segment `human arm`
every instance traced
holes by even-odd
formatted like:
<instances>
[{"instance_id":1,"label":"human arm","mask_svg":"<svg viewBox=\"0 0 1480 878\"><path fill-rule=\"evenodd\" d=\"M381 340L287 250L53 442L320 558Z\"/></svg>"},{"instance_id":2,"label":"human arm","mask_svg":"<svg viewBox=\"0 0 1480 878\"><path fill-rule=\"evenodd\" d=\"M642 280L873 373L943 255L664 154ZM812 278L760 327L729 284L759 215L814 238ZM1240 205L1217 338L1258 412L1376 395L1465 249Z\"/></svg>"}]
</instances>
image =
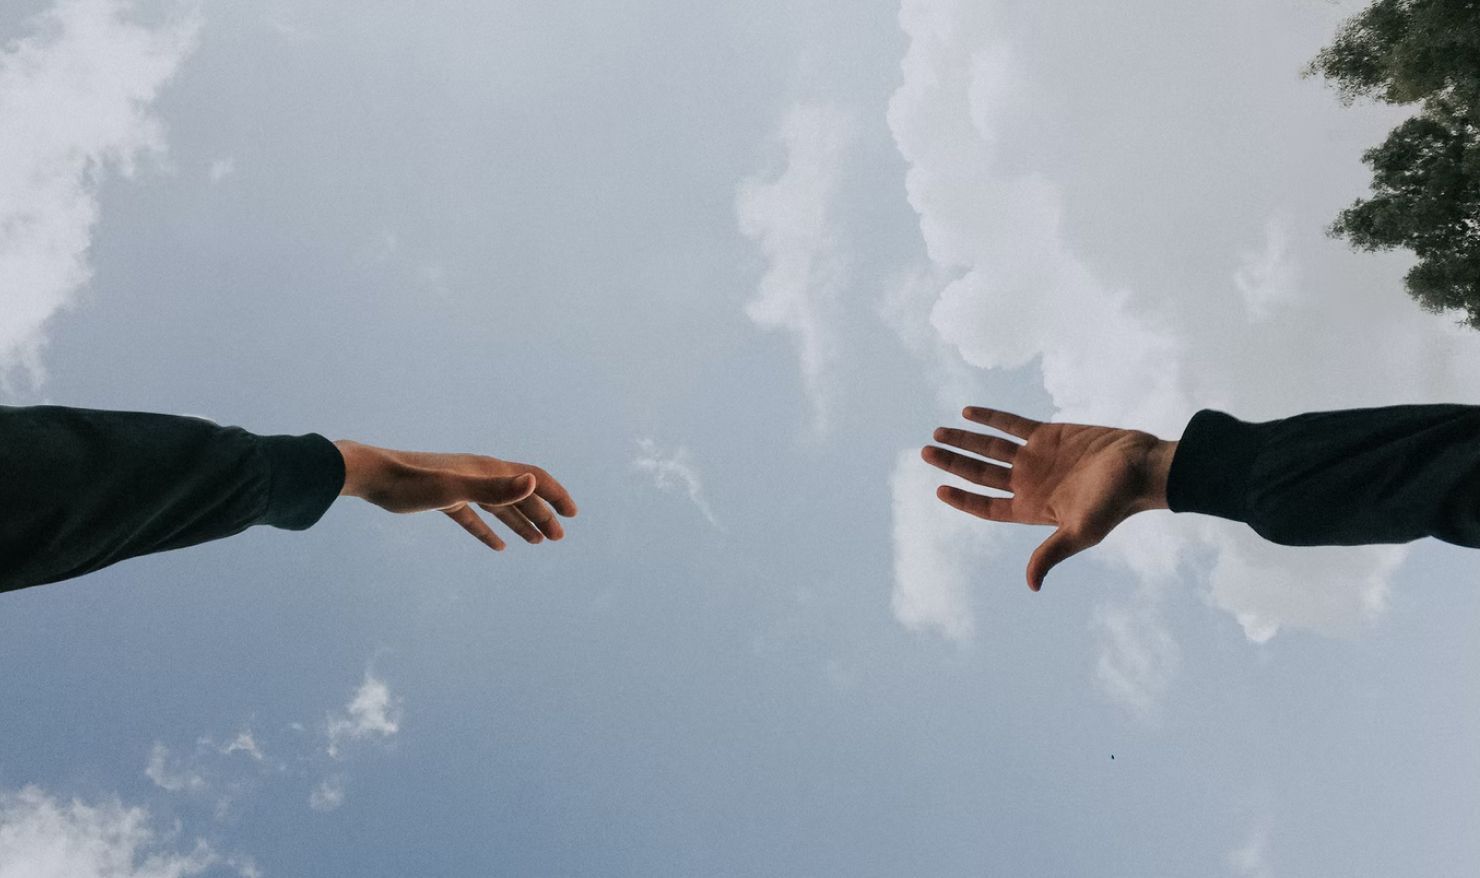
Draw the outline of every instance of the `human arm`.
<instances>
[{"instance_id":1,"label":"human arm","mask_svg":"<svg viewBox=\"0 0 1480 878\"><path fill-rule=\"evenodd\" d=\"M529 478L485 472L473 479L464 464L450 472L427 461L408 467L373 466L359 453L348 466L343 451L321 435L263 436L193 417L46 406L0 407L0 591L75 577L130 557L178 548L229 536L259 524L300 531L314 525L346 487L408 512L423 500L446 500L446 504L528 502ZM466 507L447 510L466 528Z\"/></svg>"},{"instance_id":2,"label":"human arm","mask_svg":"<svg viewBox=\"0 0 1480 878\"><path fill-rule=\"evenodd\" d=\"M943 448L925 448L925 460L983 486L1011 491L1013 498L991 498L943 486L940 498L964 511L994 520L1057 525L1054 534L1035 552L1028 571L1029 586L1037 590L1049 567L1098 542L1130 514L1153 508L1209 514L1248 524L1264 538L1286 545L1347 545L1406 542L1429 535L1459 545L1480 547L1480 406L1418 405L1310 413L1252 425L1211 409L1196 414L1178 442L1168 442L1138 431L1067 424L1044 424L993 410L968 408L966 417L1024 440L1022 444L998 437L941 428L936 440L1003 462L983 469L984 462Z\"/></svg>"}]
</instances>

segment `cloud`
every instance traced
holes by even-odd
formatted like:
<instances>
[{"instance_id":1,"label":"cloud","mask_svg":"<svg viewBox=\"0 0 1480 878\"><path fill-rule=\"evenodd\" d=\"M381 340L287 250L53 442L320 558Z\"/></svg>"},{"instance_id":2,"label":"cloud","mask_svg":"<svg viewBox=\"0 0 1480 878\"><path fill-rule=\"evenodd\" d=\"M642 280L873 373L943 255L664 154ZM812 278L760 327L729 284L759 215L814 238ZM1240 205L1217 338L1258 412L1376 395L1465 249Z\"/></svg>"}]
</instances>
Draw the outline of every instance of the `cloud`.
<instances>
[{"instance_id":1,"label":"cloud","mask_svg":"<svg viewBox=\"0 0 1480 878\"><path fill-rule=\"evenodd\" d=\"M250 730L244 730L239 732L235 738L225 744L218 747L219 752L224 755L229 755L236 752L242 752L259 762L264 761L265 757L254 737Z\"/></svg>"},{"instance_id":2,"label":"cloud","mask_svg":"<svg viewBox=\"0 0 1480 878\"><path fill-rule=\"evenodd\" d=\"M1269 831L1267 822L1257 825L1252 829L1244 843L1228 853L1226 860L1230 870L1241 878L1269 878L1273 874L1268 861L1268 839Z\"/></svg>"},{"instance_id":3,"label":"cloud","mask_svg":"<svg viewBox=\"0 0 1480 878\"><path fill-rule=\"evenodd\" d=\"M1154 719L1162 698L1174 677L1180 658L1180 650L1163 622L1156 602L1143 600L1129 603L1100 605L1093 617L1092 628L1099 639L1100 651L1095 670L1096 679L1105 693L1114 701L1144 719Z\"/></svg>"},{"instance_id":4,"label":"cloud","mask_svg":"<svg viewBox=\"0 0 1480 878\"><path fill-rule=\"evenodd\" d=\"M212 183L217 183L234 174L236 170L234 158L228 156L216 159L211 162L208 171L209 178Z\"/></svg>"},{"instance_id":5,"label":"cloud","mask_svg":"<svg viewBox=\"0 0 1480 878\"><path fill-rule=\"evenodd\" d=\"M151 105L194 48L199 20L195 14L179 16L154 28L128 21L129 5L121 0L61 0L48 12L32 20L31 35L5 45L0 62L0 200L0 340L0 383L8 388L15 372L25 373L33 385L45 380L42 358L48 320L73 304L77 291L91 279L88 257L92 231L99 217L98 189L109 174L132 175L140 158L164 153L164 131Z\"/></svg>"},{"instance_id":6,"label":"cloud","mask_svg":"<svg viewBox=\"0 0 1480 878\"><path fill-rule=\"evenodd\" d=\"M1234 284L1243 298L1247 313L1251 321L1256 323L1270 319L1276 311L1293 304L1299 297L1298 279L1295 272L1295 263L1290 251L1291 237L1284 218L1274 215L1266 222L1263 248L1244 252L1234 276Z\"/></svg>"},{"instance_id":7,"label":"cloud","mask_svg":"<svg viewBox=\"0 0 1480 878\"><path fill-rule=\"evenodd\" d=\"M310 793L308 801L309 805L313 810L321 812L329 812L337 809L343 804L345 796L344 787L344 780L342 775L335 775L320 782Z\"/></svg>"},{"instance_id":8,"label":"cloud","mask_svg":"<svg viewBox=\"0 0 1480 878\"><path fill-rule=\"evenodd\" d=\"M1230 528L1209 529L1208 542L1220 547L1209 577L1212 603L1235 617L1249 640L1263 644L1284 627L1305 628L1336 636L1356 635L1386 610L1391 579L1409 553L1399 546L1295 548L1265 544L1253 532Z\"/></svg>"},{"instance_id":9,"label":"cloud","mask_svg":"<svg viewBox=\"0 0 1480 878\"><path fill-rule=\"evenodd\" d=\"M1036 366L1056 420L1135 426L1174 438L1197 407L1219 407L1251 420L1321 409L1467 398L1480 371L1480 338L1416 308L1399 290L1400 265L1376 263L1323 236L1328 211L1353 197L1328 171L1332 151L1326 126L1300 101L1298 77L1220 79L1219 51L1237 65L1245 47L1210 45L1196 75L1268 92L1236 95L1212 126L1198 103L1177 103L1140 83L1087 79L1101 67L1055 63L1056 53L1073 52L1070 32L1013 30L997 25L995 4L954 0L904 0L899 19L909 41L887 120L906 167L906 189L930 264L897 300L928 304L930 332L974 368L1001 370ZM1406 548L1291 550L1262 542L1239 524L1161 513L1136 517L1091 555L1134 574L1140 582L1134 601L1096 616L1103 651L1095 676L1112 697L1140 712L1166 690L1176 665L1175 640L1157 620L1160 595L1183 572L1202 580L1214 604L1236 616L1250 640L1263 641L1284 627L1347 634L1379 617ZM940 604L904 601L921 587L900 580L922 566L914 528L899 527L900 490L927 490L900 477L895 469L896 612L911 628L932 617L943 632L971 631L966 597L954 585L931 592ZM944 540L928 550L931 568L950 570L957 550ZM1265 141L1229 145L1228 131ZM937 385L961 380L934 368ZM1103 52L1133 51L1107 40ZM1137 53L1161 51L1155 41Z\"/></svg>"},{"instance_id":10,"label":"cloud","mask_svg":"<svg viewBox=\"0 0 1480 878\"><path fill-rule=\"evenodd\" d=\"M652 439L641 439L638 444L640 453L634 461L634 467L653 476L656 487L666 492L683 491L710 524L718 528L722 528L704 496L701 477L686 448L680 447L670 453L663 452Z\"/></svg>"},{"instance_id":11,"label":"cloud","mask_svg":"<svg viewBox=\"0 0 1480 878\"><path fill-rule=\"evenodd\" d=\"M172 765L168 749L164 744L156 742L153 747L145 771L146 776L158 787L169 792L201 792L207 788L207 783L200 773L180 764L177 759Z\"/></svg>"},{"instance_id":12,"label":"cloud","mask_svg":"<svg viewBox=\"0 0 1480 878\"><path fill-rule=\"evenodd\" d=\"M839 181L842 160L852 138L853 121L849 114L833 106L802 103L792 108L780 125L779 138L785 151L785 167L778 175L759 174L740 183L735 206L742 235L758 243L768 265L753 299L746 304L746 315L761 328L784 330L795 337L804 387L812 405L812 431L819 436L828 432L834 373L839 355L834 313L846 265L830 213Z\"/></svg>"},{"instance_id":13,"label":"cloud","mask_svg":"<svg viewBox=\"0 0 1480 878\"><path fill-rule=\"evenodd\" d=\"M928 382L934 388L938 406L953 417L962 407L965 401L982 397L981 371L966 364L955 345L945 343L930 321L932 307L945 281L941 271L929 268L917 268L902 275L886 286L885 293L876 308L876 314L885 325L894 331L906 349L922 362Z\"/></svg>"},{"instance_id":14,"label":"cloud","mask_svg":"<svg viewBox=\"0 0 1480 878\"><path fill-rule=\"evenodd\" d=\"M1001 574L980 562L992 555L1003 538L1002 530L983 527L980 520L966 516L938 501L934 487L950 478L922 461L916 448L900 451L891 476L893 559L892 611L904 626L915 631L932 631L959 643L972 639L976 629L973 593L983 580Z\"/></svg>"},{"instance_id":15,"label":"cloud","mask_svg":"<svg viewBox=\"0 0 1480 878\"><path fill-rule=\"evenodd\" d=\"M152 828L150 814L141 807L126 807L115 799L91 805L77 800L63 803L35 786L28 786L16 792L0 792L0 878L184 878L228 866L243 875L256 874L250 863L221 856L202 840L187 850L174 850L174 833L161 833Z\"/></svg>"},{"instance_id":16,"label":"cloud","mask_svg":"<svg viewBox=\"0 0 1480 878\"><path fill-rule=\"evenodd\" d=\"M399 732L400 712L399 700L392 696L386 684L367 672L361 685L352 696L342 713L330 714L326 725L327 753L337 759L344 743L372 738L389 738Z\"/></svg>"}]
</instances>

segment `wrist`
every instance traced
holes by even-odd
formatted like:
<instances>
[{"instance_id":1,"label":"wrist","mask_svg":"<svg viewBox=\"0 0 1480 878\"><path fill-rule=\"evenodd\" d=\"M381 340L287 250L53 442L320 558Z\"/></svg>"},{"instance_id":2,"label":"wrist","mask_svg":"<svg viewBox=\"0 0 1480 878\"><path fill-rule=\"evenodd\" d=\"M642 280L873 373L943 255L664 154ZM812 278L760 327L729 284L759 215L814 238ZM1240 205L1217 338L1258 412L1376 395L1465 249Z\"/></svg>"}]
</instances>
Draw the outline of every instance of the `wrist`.
<instances>
[{"instance_id":1,"label":"wrist","mask_svg":"<svg viewBox=\"0 0 1480 878\"><path fill-rule=\"evenodd\" d=\"M379 449L352 440L342 439L333 443L339 451L344 461L345 477L340 496L364 497L367 485L371 482L374 473L379 463Z\"/></svg>"},{"instance_id":2,"label":"wrist","mask_svg":"<svg viewBox=\"0 0 1480 878\"><path fill-rule=\"evenodd\" d=\"M1146 467L1139 506L1143 510L1168 509L1167 492L1168 479L1173 459L1179 442L1157 439L1147 452L1145 463Z\"/></svg>"}]
</instances>

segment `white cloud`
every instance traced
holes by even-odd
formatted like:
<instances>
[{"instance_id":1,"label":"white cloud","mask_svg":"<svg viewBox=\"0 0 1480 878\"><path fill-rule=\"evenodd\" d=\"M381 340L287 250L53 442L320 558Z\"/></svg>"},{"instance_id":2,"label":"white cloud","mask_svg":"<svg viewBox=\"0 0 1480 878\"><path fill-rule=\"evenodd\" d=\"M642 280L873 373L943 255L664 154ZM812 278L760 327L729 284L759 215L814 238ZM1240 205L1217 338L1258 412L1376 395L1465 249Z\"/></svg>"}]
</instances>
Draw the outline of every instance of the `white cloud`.
<instances>
[{"instance_id":1,"label":"white cloud","mask_svg":"<svg viewBox=\"0 0 1480 878\"><path fill-rule=\"evenodd\" d=\"M927 379L935 391L937 402L943 412L958 413L966 400L980 399L982 371L966 364L955 345L946 344L930 322L931 311L945 280L938 270L919 268L903 275L887 286L876 310L881 321L895 332L904 346L923 363Z\"/></svg>"},{"instance_id":2,"label":"white cloud","mask_svg":"<svg viewBox=\"0 0 1480 878\"><path fill-rule=\"evenodd\" d=\"M1329 635L1351 636L1380 617L1386 608L1391 579L1410 551L1398 546L1300 548L1268 545L1250 530L1209 527L1209 541L1220 548L1210 575L1210 594L1213 604L1235 616L1249 640L1261 643L1270 639L1283 627L1307 628Z\"/></svg>"},{"instance_id":3,"label":"white cloud","mask_svg":"<svg viewBox=\"0 0 1480 878\"><path fill-rule=\"evenodd\" d=\"M263 761L265 757L250 730L243 730L238 733L235 738L218 748L220 753L227 755L237 752L242 752L259 762Z\"/></svg>"},{"instance_id":4,"label":"white cloud","mask_svg":"<svg viewBox=\"0 0 1480 878\"><path fill-rule=\"evenodd\" d=\"M234 174L236 170L234 158L228 156L215 159L211 162L208 172L209 178L212 183L217 183Z\"/></svg>"},{"instance_id":5,"label":"white cloud","mask_svg":"<svg viewBox=\"0 0 1480 878\"><path fill-rule=\"evenodd\" d=\"M0 878L178 878L203 874L220 866L232 867L245 876L256 873L249 863L238 863L219 856L202 840L186 851L171 849L176 841L172 833L160 833L152 828L150 815L144 808L123 806L117 799L90 805L80 801L63 802L30 785L16 792L0 792Z\"/></svg>"},{"instance_id":6,"label":"white cloud","mask_svg":"<svg viewBox=\"0 0 1480 878\"><path fill-rule=\"evenodd\" d=\"M1290 233L1283 218L1274 215L1266 223L1264 245L1259 250L1245 251L1234 277L1235 286L1242 296L1250 319L1255 322L1261 322L1270 318L1278 308L1294 303L1298 298L1299 292L1294 260L1289 250L1291 243Z\"/></svg>"},{"instance_id":7,"label":"white cloud","mask_svg":"<svg viewBox=\"0 0 1480 878\"><path fill-rule=\"evenodd\" d=\"M156 742L153 746L145 771L146 776L157 786L169 792L202 792L209 786L202 775L193 769L183 765L177 759L172 762L168 748L162 743Z\"/></svg>"},{"instance_id":8,"label":"white cloud","mask_svg":"<svg viewBox=\"0 0 1480 878\"><path fill-rule=\"evenodd\" d=\"M153 101L195 46L198 17L183 15L153 29L127 20L129 5L121 0L63 0L34 21L31 35L5 45L0 62L0 198L0 338L0 380L7 384L18 369L35 385L45 378L41 359L48 319L69 305L92 274L87 257L92 231L99 217L98 187L109 174L131 175L139 159L164 152L164 132L152 109Z\"/></svg>"},{"instance_id":9,"label":"white cloud","mask_svg":"<svg viewBox=\"0 0 1480 878\"><path fill-rule=\"evenodd\" d=\"M345 797L343 776L335 775L321 781L310 793L308 801L309 805L313 810L323 812L333 811L342 805Z\"/></svg>"},{"instance_id":10,"label":"white cloud","mask_svg":"<svg viewBox=\"0 0 1480 878\"><path fill-rule=\"evenodd\" d=\"M827 433L839 348L833 314L843 279L845 262L830 214L839 180L841 163L852 137L852 116L836 107L816 104L798 104L785 116L778 133L786 154L785 167L777 176L761 175L740 183L735 205L742 234L758 243L768 263L755 298L746 304L746 313L760 328L785 330L795 336L803 383L812 405L812 430L817 436Z\"/></svg>"},{"instance_id":11,"label":"white cloud","mask_svg":"<svg viewBox=\"0 0 1480 878\"><path fill-rule=\"evenodd\" d=\"M906 187L932 267L915 283L936 283L929 321L935 335L974 367L1003 370L1036 364L1058 420L1135 426L1174 438L1197 407L1217 407L1254 420L1318 409L1467 397L1480 370L1480 339L1416 308L1400 291L1397 269L1379 273L1321 232L1328 215L1310 205L1350 200L1344 190L1241 198L1279 174L1314 187L1330 161L1327 131L1302 108L1281 126L1220 116L1217 131L1268 131L1269 146L1220 156L1217 178L1228 199L1211 205L1205 193L1207 157L1191 162L1185 141L1141 132L1201 131L1207 120L1179 117L1142 85L1099 125L1072 113L1054 117L1056 102L1122 85L1077 79L1100 67L1055 65L1054 29L1041 28L1043 44L1006 44L993 4L949 0L904 0L899 19L910 42L887 119L907 167ZM1197 558L1213 557L1205 579L1212 602L1236 616L1252 640L1265 640L1281 627L1347 633L1380 616L1391 577L1407 551L1400 548L1296 550L1266 544L1238 524L1155 513L1131 520L1091 556L1132 571L1142 582L1133 610L1103 610L1097 622L1104 651L1096 676L1118 702L1149 706L1169 683L1176 643L1154 621L1160 593ZM1129 217L1150 220L1169 213L1184 218L1176 240L1158 240L1154 258L1135 262L1085 244L1147 246ZM1073 187L1056 179L1040 156L1063 155L1066 141L1077 145L1072 156L1098 156L1118 176ZM896 525L896 595L919 591L899 577L919 566L913 531ZM966 596L952 588L940 592L942 631L970 631ZM1268 85L1280 106L1301 85L1293 74ZM1225 110L1268 115L1270 100L1240 99ZM1089 187L1109 183L1136 194L1134 203L1115 201ZM951 541L931 547L931 567L954 566ZM899 478L896 466L895 508L908 507L899 490L929 490ZM1071 180L1075 164L1061 161L1059 175ZM1205 229L1234 230L1247 238L1232 239ZM1026 558L996 560L1017 569ZM905 299L931 298L915 289Z\"/></svg>"},{"instance_id":12,"label":"white cloud","mask_svg":"<svg viewBox=\"0 0 1480 878\"><path fill-rule=\"evenodd\" d=\"M1227 854L1227 863L1231 871L1241 878L1270 878L1273 874L1268 861L1268 822L1256 825L1250 832L1244 843Z\"/></svg>"},{"instance_id":13,"label":"white cloud","mask_svg":"<svg viewBox=\"0 0 1480 878\"><path fill-rule=\"evenodd\" d=\"M342 745L346 742L373 738L388 738L398 733L400 718L400 701L392 696L386 684L367 672L363 682L353 695L342 713L329 715L326 728L327 752L331 757L338 758Z\"/></svg>"},{"instance_id":14,"label":"white cloud","mask_svg":"<svg viewBox=\"0 0 1480 878\"><path fill-rule=\"evenodd\" d=\"M1161 700L1175 675L1181 651L1162 621L1156 601L1143 599L1132 603L1102 605L1096 610L1092 625L1101 645L1095 673L1102 690L1113 700L1144 719L1154 719Z\"/></svg>"},{"instance_id":15,"label":"white cloud","mask_svg":"<svg viewBox=\"0 0 1480 878\"><path fill-rule=\"evenodd\" d=\"M685 447L680 447L670 453L662 451L653 439L643 439L638 442L639 454L634 461L634 467L653 476L656 487L664 491L682 491L711 525L722 529L704 495L701 476Z\"/></svg>"},{"instance_id":16,"label":"white cloud","mask_svg":"<svg viewBox=\"0 0 1480 878\"><path fill-rule=\"evenodd\" d=\"M976 629L973 592L1003 574L999 566L983 564L1004 538L1000 529L982 527L979 520L963 515L935 499L935 487L952 479L922 461L916 448L900 451L891 476L894 585L890 604L897 619L910 630L931 631L961 643L972 638Z\"/></svg>"}]
</instances>

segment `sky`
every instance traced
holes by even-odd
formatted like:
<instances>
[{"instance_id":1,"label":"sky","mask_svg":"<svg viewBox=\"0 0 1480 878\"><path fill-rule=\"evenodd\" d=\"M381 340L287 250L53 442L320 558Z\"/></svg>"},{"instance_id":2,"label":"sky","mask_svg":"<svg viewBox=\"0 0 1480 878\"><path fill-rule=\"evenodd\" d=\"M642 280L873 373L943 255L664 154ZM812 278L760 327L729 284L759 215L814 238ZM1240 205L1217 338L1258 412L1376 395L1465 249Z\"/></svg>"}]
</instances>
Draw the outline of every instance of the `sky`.
<instances>
[{"instance_id":1,"label":"sky","mask_svg":"<svg viewBox=\"0 0 1480 878\"><path fill-rule=\"evenodd\" d=\"M1172 439L1201 407L1261 420L1313 409L1428 401L1479 403L1480 335L1414 306L1400 287L1410 256L1354 253L1323 230L1367 185L1360 154L1408 111L1339 100L1300 70L1358 4L1346 2L1048 4L935 0L743 4L288 0L9 0L0 7L0 402L192 413L262 433L314 433L402 448L477 452L541 464L562 479L582 508L561 542L491 554L441 515L397 517L346 499L303 534L263 529L0 599L0 878L345 875L1471 876L1480 866L1480 589L1472 552L1447 545L1296 550L1263 544L1241 524L1163 512L1142 514L1029 593L1022 570L1042 531L974 521L941 505L917 449L970 403L1051 419L1139 427Z\"/></svg>"}]
</instances>

